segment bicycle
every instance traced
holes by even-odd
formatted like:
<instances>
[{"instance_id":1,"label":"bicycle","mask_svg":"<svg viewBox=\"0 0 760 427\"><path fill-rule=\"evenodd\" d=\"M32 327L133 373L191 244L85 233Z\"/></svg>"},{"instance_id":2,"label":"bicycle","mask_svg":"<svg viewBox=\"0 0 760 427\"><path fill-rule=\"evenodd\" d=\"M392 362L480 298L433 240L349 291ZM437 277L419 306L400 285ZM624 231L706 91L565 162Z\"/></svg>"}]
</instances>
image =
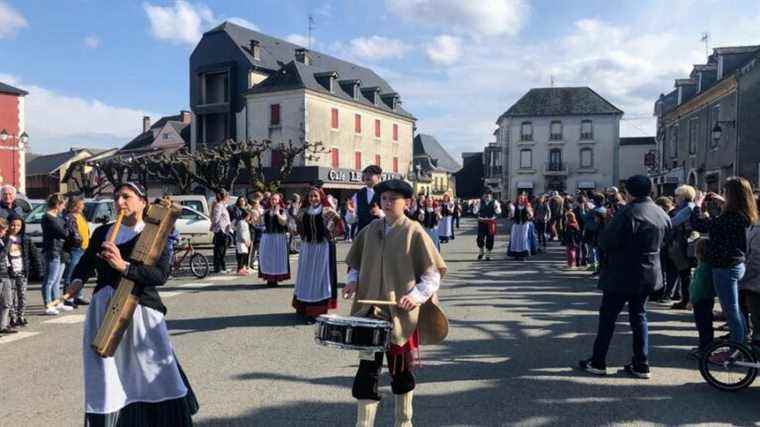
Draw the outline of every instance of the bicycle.
<instances>
[{"instance_id":1,"label":"bicycle","mask_svg":"<svg viewBox=\"0 0 760 427\"><path fill-rule=\"evenodd\" d=\"M194 249L191 243L191 239L181 239L179 243L186 242L184 248L174 251L171 266L171 275L176 277L176 273L180 270L185 259L189 257L188 263L191 272L196 278L201 279L206 277L209 273L209 263L206 257L202 254Z\"/></svg>"},{"instance_id":2,"label":"bicycle","mask_svg":"<svg viewBox=\"0 0 760 427\"><path fill-rule=\"evenodd\" d=\"M755 379L760 368L760 361L755 351L751 347L731 341L719 340L711 344L705 351L699 363L700 372L704 379L712 386L722 391L738 391L750 386Z\"/></svg>"}]
</instances>

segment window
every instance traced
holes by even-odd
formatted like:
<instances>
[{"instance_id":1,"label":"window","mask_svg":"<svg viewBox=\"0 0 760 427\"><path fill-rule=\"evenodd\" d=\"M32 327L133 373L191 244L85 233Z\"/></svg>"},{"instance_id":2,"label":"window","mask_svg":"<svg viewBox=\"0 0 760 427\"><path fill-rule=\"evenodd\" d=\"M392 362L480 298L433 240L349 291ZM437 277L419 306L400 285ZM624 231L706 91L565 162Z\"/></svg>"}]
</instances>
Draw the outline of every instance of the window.
<instances>
[{"instance_id":1,"label":"window","mask_svg":"<svg viewBox=\"0 0 760 427\"><path fill-rule=\"evenodd\" d=\"M523 141L532 141L533 139L533 130L532 123L530 122L523 122L521 125L521 135L520 140Z\"/></svg>"},{"instance_id":2,"label":"window","mask_svg":"<svg viewBox=\"0 0 760 427\"><path fill-rule=\"evenodd\" d=\"M355 133L359 134L362 132L361 121L361 115L359 114L355 114Z\"/></svg>"},{"instance_id":3,"label":"window","mask_svg":"<svg viewBox=\"0 0 760 427\"><path fill-rule=\"evenodd\" d=\"M168 133L164 133L163 135L163 139L166 140L170 139L170 134Z\"/></svg>"},{"instance_id":4,"label":"window","mask_svg":"<svg viewBox=\"0 0 760 427\"><path fill-rule=\"evenodd\" d=\"M519 159L520 163L520 168L523 169L528 169L532 168L532 151L529 149L524 149L520 151L520 155Z\"/></svg>"},{"instance_id":5,"label":"window","mask_svg":"<svg viewBox=\"0 0 760 427\"><path fill-rule=\"evenodd\" d=\"M562 140L562 125L561 121L552 121L550 125L550 140L559 141L557 140Z\"/></svg>"},{"instance_id":6,"label":"window","mask_svg":"<svg viewBox=\"0 0 760 427\"><path fill-rule=\"evenodd\" d=\"M678 157L678 135L679 129L678 125L671 127L670 134L670 154L672 158Z\"/></svg>"},{"instance_id":7,"label":"window","mask_svg":"<svg viewBox=\"0 0 760 427\"><path fill-rule=\"evenodd\" d=\"M553 149L549 151L549 166L548 170L553 171L563 171L562 164L562 151L558 149Z\"/></svg>"},{"instance_id":8,"label":"window","mask_svg":"<svg viewBox=\"0 0 760 427\"><path fill-rule=\"evenodd\" d=\"M202 104L213 104L229 102L229 80L228 75L225 71L221 73L209 73L204 75L203 97Z\"/></svg>"},{"instance_id":9,"label":"window","mask_svg":"<svg viewBox=\"0 0 760 427\"><path fill-rule=\"evenodd\" d=\"M218 113L214 114L206 114L201 116L203 125L200 127L199 134L203 142L213 144L220 143L226 139L229 135L228 130L228 115L223 113Z\"/></svg>"},{"instance_id":10,"label":"window","mask_svg":"<svg viewBox=\"0 0 760 427\"><path fill-rule=\"evenodd\" d=\"M202 215L187 208L183 208L179 217L181 219L192 221L200 221L204 219Z\"/></svg>"},{"instance_id":11,"label":"window","mask_svg":"<svg viewBox=\"0 0 760 427\"><path fill-rule=\"evenodd\" d=\"M689 154L695 154L698 140L699 128L699 118L694 118L689 121Z\"/></svg>"},{"instance_id":12,"label":"window","mask_svg":"<svg viewBox=\"0 0 760 427\"><path fill-rule=\"evenodd\" d=\"M397 124L393 124L393 141L398 141L398 126Z\"/></svg>"},{"instance_id":13,"label":"window","mask_svg":"<svg viewBox=\"0 0 760 427\"><path fill-rule=\"evenodd\" d=\"M378 154L376 154L374 158L374 163L375 165L380 166L381 164L381 156Z\"/></svg>"},{"instance_id":14,"label":"window","mask_svg":"<svg viewBox=\"0 0 760 427\"><path fill-rule=\"evenodd\" d=\"M580 150L580 168L593 168L593 150L590 148L584 148Z\"/></svg>"},{"instance_id":15,"label":"window","mask_svg":"<svg viewBox=\"0 0 760 427\"><path fill-rule=\"evenodd\" d=\"M394 173L398 173L398 157L394 157L393 160L392 169Z\"/></svg>"},{"instance_id":16,"label":"window","mask_svg":"<svg viewBox=\"0 0 760 427\"><path fill-rule=\"evenodd\" d=\"M280 105L278 104L273 104L271 105L270 106L270 126L276 126L280 125Z\"/></svg>"},{"instance_id":17,"label":"window","mask_svg":"<svg viewBox=\"0 0 760 427\"><path fill-rule=\"evenodd\" d=\"M331 125L332 129L338 129L339 127L339 114L338 109L334 108L332 108L331 113Z\"/></svg>"},{"instance_id":18,"label":"window","mask_svg":"<svg viewBox=\"0 0 760 427\"><path fill-rule=\"evenodd\" d=\"M381 136L381 123L379 119L375 119L375 137L380 138Z\"/></svg>"},{"instance_id":19,"label":"window","mask_svg":"<svg viewBox=\"0 0 760 427\"><path fill-rule=\"evenodd\" d=\"M713 106L711 111L711 115L712 127L711 125L708 130L709 132L710 147L715 148L719 145L720 140L716 140L712 138L712 130L717 124L720 119L720 104Z\"/></svg>"},{"instance_id":20,"label":"window","mask_svg":"<svg viewBox=\"0 0 760 427\"><path fill-rule=\"evenodd\" d=\"M356 170L362 170L362 161L361 152L357 151L355 153L355 165L354 165Z\"/></svg>"},{"instance_id":21,"label":"window","mask_svg":"<svg viewBox=\"0 0 760 427\"><path fill-rule=\"evenodd\" d=\"M331 150L331 164L332 168L336 169L339 168L339 151L336 147Z\"/></svg>"},{"instance_id":22,"label":"window","mask_svg":"<svg viewBox=\"0 0 760 427\"><path fill-rule=\"evenodd\" d=\"M580 139L583 140L592 140L593 138L593 128L592 121L590 120L582 120L581 125L581 132Z\"/></svg>"}]
</instances>

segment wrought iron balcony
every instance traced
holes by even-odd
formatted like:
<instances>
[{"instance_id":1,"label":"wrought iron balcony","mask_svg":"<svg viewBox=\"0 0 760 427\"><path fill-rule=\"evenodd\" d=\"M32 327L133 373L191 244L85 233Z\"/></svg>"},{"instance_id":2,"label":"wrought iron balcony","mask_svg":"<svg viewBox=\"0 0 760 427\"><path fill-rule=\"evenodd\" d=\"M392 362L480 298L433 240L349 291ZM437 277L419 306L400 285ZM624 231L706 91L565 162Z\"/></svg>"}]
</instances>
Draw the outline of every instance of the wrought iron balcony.
<instances>
[{"instance_id":1,"label":"wrought iron balcony","mask_svg":"<svg viewBox=\"0 0 760 427\"><path fill-rule=\"evenodd\" d=\"M551 161L553 162L545 162L544 174L547 175L559 176L568 174L568 170L566 162L557 162Z\"/></svg>"}]
</instances>

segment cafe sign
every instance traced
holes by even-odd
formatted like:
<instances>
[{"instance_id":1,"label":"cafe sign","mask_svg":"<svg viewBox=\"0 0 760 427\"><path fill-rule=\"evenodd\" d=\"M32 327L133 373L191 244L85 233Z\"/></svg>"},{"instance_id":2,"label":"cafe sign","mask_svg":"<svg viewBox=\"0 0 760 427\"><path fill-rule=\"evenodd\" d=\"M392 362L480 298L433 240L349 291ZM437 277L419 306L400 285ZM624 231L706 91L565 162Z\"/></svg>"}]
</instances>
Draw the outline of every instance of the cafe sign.
<instances>
[{"instance_id":1,"label":"cafe sign","mask_svg":"<svg viewBox=\"0 0 760 427\"><path fill-rule=\"evenodd\" d=\"M329 169L328 174L328 180L335 182L349 182L362 183L362 173L363 172L351 169ZM381 181L392 179L402 179L401 175L394 173L383 173L381 176Z\"/></svg>"}]
</instances>

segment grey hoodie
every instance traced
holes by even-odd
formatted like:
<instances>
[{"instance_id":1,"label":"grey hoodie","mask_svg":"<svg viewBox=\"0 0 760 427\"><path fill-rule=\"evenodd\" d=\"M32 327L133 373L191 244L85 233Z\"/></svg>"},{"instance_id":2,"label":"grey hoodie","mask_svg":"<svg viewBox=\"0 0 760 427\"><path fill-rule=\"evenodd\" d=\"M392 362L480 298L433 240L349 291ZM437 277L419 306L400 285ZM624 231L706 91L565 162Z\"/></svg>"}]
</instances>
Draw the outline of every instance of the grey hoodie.
<instances>
[{"instance_id":1,"label":"grey hoodie","mask_svg":"<svg viewBox=\"0 0 760 427\"><path fill-rule=\"evenodd\" d=\"M745 261L745 265L746 271L739 283L739 287L744 290L748 290L753 292L760 293L760 222L748 227L746 232L747 238L747 251Z\"/></svg>"}]
</instances>

